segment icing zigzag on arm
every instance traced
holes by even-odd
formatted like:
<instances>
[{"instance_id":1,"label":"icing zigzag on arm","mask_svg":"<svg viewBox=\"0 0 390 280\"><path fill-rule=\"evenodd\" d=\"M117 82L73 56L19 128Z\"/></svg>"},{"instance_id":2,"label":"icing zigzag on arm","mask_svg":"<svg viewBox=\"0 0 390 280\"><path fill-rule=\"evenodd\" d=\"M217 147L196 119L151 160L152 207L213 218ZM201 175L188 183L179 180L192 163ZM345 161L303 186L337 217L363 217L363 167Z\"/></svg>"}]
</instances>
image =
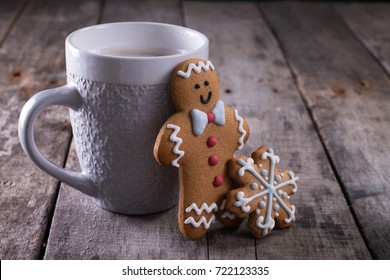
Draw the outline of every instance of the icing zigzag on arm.
<instances>
[{"instance_id":1,"label":"icing zigzag on arm","mask_svg":"<svg viewBox=\"0 0 390 280\"><path fill-rule=\"evenodd\" d=\"M182 138L178 137L177 134L179 133L180 129L180 127L176 125L172 124L168 124L167 127L168 128L174 130L171 135L169 139L173 142L176 143L172 151L175 154L179 156L174 160L171 163L171 165L176 167L179 168L180 164L179 166L178 162L184 155L185 154L184 151L179 149L179 148L183 141Z\"/></svg>"},{"instance_id":2,"label":"icing zigzag on arm","mask_svg":"<svg viewBox=\"0 0 390 280\"><path fill-rule=\"evenodd\" d=\"M238 130L241 134L241 135L238 141L239 145L238 150L241 150L244 146L244 139L247 133L245 129L243 127L244 120L243 119L238 113L238 110L236 109L234 109L234 116L236 121L238 121Z\"/></svg>"}]
</instances>

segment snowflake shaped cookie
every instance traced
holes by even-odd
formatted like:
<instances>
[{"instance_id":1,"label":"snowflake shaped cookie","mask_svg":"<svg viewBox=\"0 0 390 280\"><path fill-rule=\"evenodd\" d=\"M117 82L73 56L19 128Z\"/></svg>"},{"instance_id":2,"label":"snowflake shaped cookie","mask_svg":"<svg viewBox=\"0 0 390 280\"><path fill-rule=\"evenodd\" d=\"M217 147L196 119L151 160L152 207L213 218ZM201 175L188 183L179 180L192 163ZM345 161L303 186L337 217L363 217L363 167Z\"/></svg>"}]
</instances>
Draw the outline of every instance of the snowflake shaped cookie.
<instances>
[{"instance_id":1,"label":"snowflake shaped cookie","mask_svg":"<svg viewBox=\"0 0 390 280\"><path fill-rule=\"evenodd\" d=\"M290 203L289 199L297 190L296 182L299 178L294 176L294 172L286 170L282 172L278 171L277 166L280 160L279 157L274 154L273 150L264 146L262 146L253 153L251 159L244 156L233 158L229 163L229 175L240 187L229 192L227 196L226 208L236 216L242 218L249 215L248 225L253 235L257 238L264 237L271 232L274 227L281 228L291 226L295 220L295 206Z\"/></svg>"}]
</instances>

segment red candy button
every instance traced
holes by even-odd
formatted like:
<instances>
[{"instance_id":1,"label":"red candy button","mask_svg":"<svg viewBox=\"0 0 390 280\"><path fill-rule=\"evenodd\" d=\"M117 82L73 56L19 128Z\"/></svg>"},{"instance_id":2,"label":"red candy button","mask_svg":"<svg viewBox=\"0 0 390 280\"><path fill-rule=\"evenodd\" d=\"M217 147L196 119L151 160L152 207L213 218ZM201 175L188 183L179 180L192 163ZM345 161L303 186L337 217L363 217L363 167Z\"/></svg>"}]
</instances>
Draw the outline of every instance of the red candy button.
<instances>
[{"instance_id":1,"label":"red candy button","mask_svg":"<svg viewBox=\"0 0 390 280\"><path fill-rule=\"evenodd\" d=\"M214 166L218 164L219 160L218 156L216 155L211 155L208 160L209 164L209 165Z\"/></svg>"},{"instance_id":2,"label":"red candy button","mask_svg":"<svg viewBox=\"0 0 390 280\"><path fill-rule=\"evenodd\" d=\"M210 113L207 113L208 121L210 123L215 121L215 116L212 112L208 112Z\"/></svg>"},{"instance_id":3,"label":"red candy button","mask_svg":"<svg viewBox=\"0 0 390 280\"><path fill-rule=\"evenodd\" d=\"M215 176L213 183L214 186L217 187L221 186L223 183L223 177L219 175L217 176Z\"/></svg>"},{"instance_id":4,"label":"red candy button","mask_svg":"<svg viewBox=\"0 0 390 280\"><path fill-rule=\"evenodd\" d=\"M214 136L210 136L207 141L207 146L211 148L212 147L214 147L217 143L217 138Z\"/></svg>"}]
</instances>

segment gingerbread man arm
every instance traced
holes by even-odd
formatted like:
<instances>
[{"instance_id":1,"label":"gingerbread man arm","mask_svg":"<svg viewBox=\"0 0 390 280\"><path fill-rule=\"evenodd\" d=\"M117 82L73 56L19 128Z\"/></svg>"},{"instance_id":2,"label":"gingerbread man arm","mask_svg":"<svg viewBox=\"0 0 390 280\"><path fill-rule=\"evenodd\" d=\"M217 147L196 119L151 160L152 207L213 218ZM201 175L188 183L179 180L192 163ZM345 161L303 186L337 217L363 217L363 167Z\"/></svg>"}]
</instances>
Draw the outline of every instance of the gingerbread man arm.
<instances>
[{"instance_id":1,"label":"gingerbread man arm","mask_svg":"<svg viewBox=\"0 0 390 280\"><path fill-rule=\"evenodd\" d=\"M183 144L183 140L181 131L182 129L179 123L175 122L175 118L170 118L165 122L160 131L155 142L154 149L154 156L157 162L161 165L170 165L175 167L179 167L185 155L182 145Z\"/></svg>"}]
</instances>

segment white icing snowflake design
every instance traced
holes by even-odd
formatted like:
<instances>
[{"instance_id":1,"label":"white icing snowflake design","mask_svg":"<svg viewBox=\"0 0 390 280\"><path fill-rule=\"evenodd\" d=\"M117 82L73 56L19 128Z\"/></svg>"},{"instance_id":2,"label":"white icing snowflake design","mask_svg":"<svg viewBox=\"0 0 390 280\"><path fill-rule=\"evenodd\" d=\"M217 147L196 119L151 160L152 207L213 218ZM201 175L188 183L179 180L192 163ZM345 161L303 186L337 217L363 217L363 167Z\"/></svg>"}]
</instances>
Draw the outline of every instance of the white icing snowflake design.
<instances>
[{"instance_id":1,"label":"white icing snowflake design","mask_svg":"<svg viewBox=\"0 0 390 280\"><path fill-rule=\"evenodd\" d=\"M294 176L294 173L290 171L280 172L277 171L277 165L280 161L279 157L275 155L272 149L263 146L255 153L262 151L256 160L249 158L240 158L232 162L236 165L237 174L236 181L245 187L230 192L231 200L230 210L240 216L245 216L250 214L248 225L249 227L253 226L251 229L255 236L264 237L275 227L275 218L278 223L278 227L283 227L288 226L295 221L295 206L290 204L289 200L291 195L297 191L296 181L300 178Z\"/></svg>"}]
</instances>

